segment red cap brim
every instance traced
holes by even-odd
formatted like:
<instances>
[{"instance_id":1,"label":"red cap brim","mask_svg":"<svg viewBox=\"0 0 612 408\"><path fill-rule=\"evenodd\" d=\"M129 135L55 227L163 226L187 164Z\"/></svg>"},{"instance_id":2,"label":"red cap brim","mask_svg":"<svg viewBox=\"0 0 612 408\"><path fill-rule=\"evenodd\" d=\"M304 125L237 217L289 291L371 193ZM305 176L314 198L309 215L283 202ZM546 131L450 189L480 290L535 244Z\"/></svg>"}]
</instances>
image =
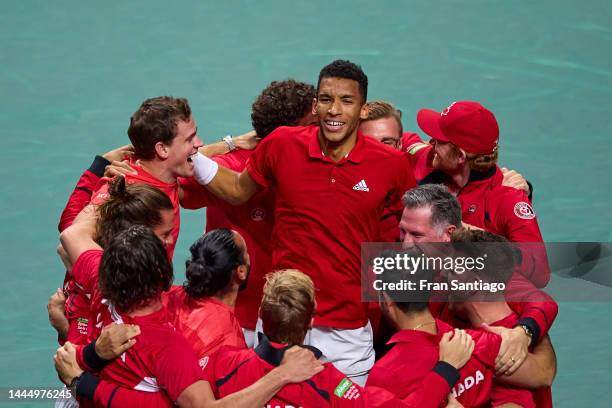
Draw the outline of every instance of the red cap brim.
<instances>
[{"instance_id":1,"label":"red cap brim","mask_svg":"<svg viewBox=\"0 0 612 408\"><path fill-rule=\"evenodd\" d=\"M427 134L433 138L440 141L445 142L451 141L445 136L441 130L439 125L439 121L441 116L440 112L436 112L432 110L428 109L420 109L417 114L417 122L419 127Z\"/></svg>"}]
</instances>

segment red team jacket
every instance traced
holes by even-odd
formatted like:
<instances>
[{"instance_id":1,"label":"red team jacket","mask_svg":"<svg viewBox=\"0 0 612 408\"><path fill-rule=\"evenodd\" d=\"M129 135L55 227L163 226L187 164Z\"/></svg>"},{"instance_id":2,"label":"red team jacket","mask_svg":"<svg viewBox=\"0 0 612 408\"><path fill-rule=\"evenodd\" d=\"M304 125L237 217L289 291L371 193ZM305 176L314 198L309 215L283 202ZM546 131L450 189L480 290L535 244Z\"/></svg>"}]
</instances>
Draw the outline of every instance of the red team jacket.
<instances>
[{"instance_id":1,"label":"red team jacket","mask_svg":"<svg viewBox=\"0 0 612 408\"><path fill-rule=\"evenodd\" d=\"M420 405L402 402L391 393L378 387L363 388L351 381L330 363L326 363L323 371L303 383L286 385L266 404L265 408L317 407L436 407L437 404ZM284 352L287 346L273 343L263 336L255 349L239 350L229 347L224 347L210 357L203 369L205 378L209 383L217 399L248 387L280 364ZM448 383L434 373L426 393L421 396L423 400L444 400L449 392ZM315 348L309 347L318 358L322 354Z\"/></svg>"},{"instance_id":2,"label":"red team jacket","mask_svg":"<svg viewBox=\"0 0 612 408\"><path fill-rule=\"evenodd\" d=\"M520 243L539 243L543 242L535 214L529 200L523 191L508 187L502 186L503 175L497 166L484 173L472 172L468 184L456 193L462 209L462 221L502 236L513 242ZM415 171L415 177L419 184L436 183L443 183L447 181L445 174L431 167L431 160L433 149L432 145L424 143L415 133L408 133L403 136L402 145ZM546 286L550 278L550 270L544 245L531 244L522 246L523 259L519 271L539 288Z\"/></svg>"},{"instance_id":3,"label":"red team jacket","mask_svg":"<svg viewBox=\"0 0 612 408\"><path fill-rule=\"evenodd\" d=\"M397 397L410 401L424 391L422 379L437 364L439 357L439 342L444 333L452 331L453 327L440 320L436 319L438 334L434 335L425 332L413 330L403 330L396 333L388 343L395 345L384 357L377 362L370 372L366 386L376 386L384 388L395 393ZM475 341L475 348L471 358L466 365L459 370L459 377L451 391L452 395L465 407L487 407L492 396L491 392L494 388L494 380L495 360L501 344L501 338L494 334L476 330L467 330ZM522 403L526 400L521 398L506 394L503 403L513 402ZM493 406L501 404L492 399ZM532 407L533 403L524 406L525 408ZM528 398L530 393L526 391Z\"/></svg>"}]
</instances>

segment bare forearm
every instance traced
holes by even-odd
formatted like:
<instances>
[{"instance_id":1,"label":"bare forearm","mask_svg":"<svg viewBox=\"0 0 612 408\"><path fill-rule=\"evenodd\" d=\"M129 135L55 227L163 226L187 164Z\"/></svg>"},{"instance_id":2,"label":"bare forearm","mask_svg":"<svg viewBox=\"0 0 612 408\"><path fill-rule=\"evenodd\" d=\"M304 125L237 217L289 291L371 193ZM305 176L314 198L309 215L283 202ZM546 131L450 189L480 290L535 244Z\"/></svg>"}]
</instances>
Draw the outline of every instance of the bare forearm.
<instances>
[{"instance_id":1,"label":"bare forearm","mask_svg":"<svg viewBox=\"0 0 612 408\"><path fill-rule=\"evenodd\" d=\"M275 368L265 376L250 386L238 392L229 395L219 400L207 401L204 407L207 408L218 407L229 408L235 407L242 408L250 408L256 406L263 406L288 383L287 379L280 368Z\"/></svg>"},{"instance_id":2,"label":"bare forearm","mask_svg":"<svg viewBox=\"0 0 612 408\"><path fill-rule=\"evenodd\" d=\"M521 387L530 388L537 388L551 385L556 374L556 356L549 337L545 336L535 349L533 353L529 353L528 357L517 371L512 376L503 376L497 377L498 381Z\"/></svg>"},{"instance_id":3,"label":"bare forearm","mask_svg":"<svg viewBox=\"0 0 612 408\"><path fill-rule=\"evenodd\" d=\"M228 144L222 141L200 147L198 150L199 152L208 157L210 157L227 153L229 150Z\"/></svg>"}]
</instances>

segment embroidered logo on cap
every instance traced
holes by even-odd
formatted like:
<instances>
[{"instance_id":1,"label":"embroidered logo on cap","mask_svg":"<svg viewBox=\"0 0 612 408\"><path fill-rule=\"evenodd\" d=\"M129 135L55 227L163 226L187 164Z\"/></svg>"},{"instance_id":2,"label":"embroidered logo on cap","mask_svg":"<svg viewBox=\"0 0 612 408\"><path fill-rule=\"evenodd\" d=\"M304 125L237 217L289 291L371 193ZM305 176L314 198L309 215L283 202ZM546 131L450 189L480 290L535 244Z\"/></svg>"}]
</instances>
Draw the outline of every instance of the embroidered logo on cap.
<instances>
[{"instance_id":1,"label":"embroidered logo on cap","mask_svg":"<svg viewBox=\"0 0 612 408\"><path fill-rule=\"evenodd\" d=\"M451 109L457 102L453 102L445 109L441 112L441 116L445 116L449 113Z\"/></svg>"}]
</instances>

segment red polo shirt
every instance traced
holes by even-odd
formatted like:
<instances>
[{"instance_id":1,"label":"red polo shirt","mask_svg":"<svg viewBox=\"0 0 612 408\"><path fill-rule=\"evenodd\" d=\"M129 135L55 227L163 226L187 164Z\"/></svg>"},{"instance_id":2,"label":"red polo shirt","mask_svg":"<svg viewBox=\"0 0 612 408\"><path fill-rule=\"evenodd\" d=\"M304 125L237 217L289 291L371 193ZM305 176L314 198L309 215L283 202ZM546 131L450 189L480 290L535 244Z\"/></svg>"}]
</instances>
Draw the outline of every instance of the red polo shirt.
<instances>
[{"instance_id":1,"label":"red polo shirt","mask_svg":"<svg viewBox=\"0 0 612 408\"><path fill-rule=\"evenodd\" d=\"M265 408L287 407L364 407L373 408L377 407L434 408L438 404L421 405L401 402L393 393L377 387L362 387L352 382L330 363L325 363L323 371L301 383L285 385L267 404ZM248 387L264 376L281 363L285 351L288 347L284 345L271 342L263 336L258 346L254 349L240 350L230 347L224 347L210 357L203 368L204 378L208 381L215 396L218 399ZM430 401L435 398L445 399L449 389L445 389L442 393L422 395L423 401ZM322 353L313 347L309 347L318 359Z\"/></svg>"},{"instance_id":2,"label":"red polo shirt","mask_svg":"<svg viewBox=\"0 0 612 408\"><path fill-rule=\"evenodd\" d=\"M423 378L433 374L432 370L439 360L439 342L444 333L454 330L448 324L436 319L438 334L434 335L426 332L414 330L403 330L396 333L388 343L395 345L385 356L376 363L370 372L367 384L384 388L394 392L400 399L423 390ZM466 365L459 370L460 377L450 391L458 400L462 404L467 407L487 406L491 389L493 383L495 360L501 344L501 338L496 335L480 331L467 330L475 341L475 348L471 358ZM442 381L446 382L442 377L438 376Z\"/></svg>"},{"instance_id":3,"label":"red polo shirt","mask_svg":"<svg viewBox=\"0 0 612 408\"><path fill-rule=\"evenodd\" d=\"M276 188L275 223L272 238L272 269L296 268L311 276L318 290L315 325L351 329L364 326L368 321L360 297L360 243L376 241L380 235L380 221L384 207L400 200L404 192L415 185L410 166L401 153L358 132L355 146L342 161L334 162L323 154L319 143L317 126L303 127L279 127L261 142L247 163L246 168L253 180L262 186Z\"/></svg>"},{"instance_id":4,"label":"red polo shirt","mask_svg":"<svg viewBox=\"0 0 612 408\"><path fill-rule=\"evenodd\" d=\"M254 330L257 322L257 315L262 295L265 275L271 271L271 265L272 243L271 239L274 219L274 205L275 197L272 189L267 189L256 193L247 203L237 206L232 205L214 195L192 178L182 179L179 182L183 191L181 204L184 208L195 209L206 207L206 231L221 228L227 228L235 230L241 234L245 240L250 257L251 266L247 288L239 293L236 304L235 313L242 327ZM230 153L212 157L218 164L238 172L242 172L248 159L252 154L253 150L237 150Z\"/></svg>"},{"instance_id":5,"label":"red polo shirt","mask_svg":"<svg viewBox=\"0 0 612 408\"><path fill-rule=\"evenodd\" d=\"M131 161L130 165L138 174L129 174L125 175L125 179L128 184L147 184L158 189L167 195L172 202L174 214L174 227L172 233L173 243L166 248L171 260L178 238L180 227L180 211L178 182L172 183L163 182L144 170L141 166L137 165L135 161ZM108 185L111 179L103 177L97 187L97 191L92 196L91 203L95 205L99 205L109 198L108 189Z\"/></svg>"},{"instance_id":6,"label":"red polo shirt","mask_svg":"<svg viewBox=\"0 0 612 408\"><path fill-rule=\"evenodd\" d=\"M162 300L167 311L169 320L184 337L194 350L199 359L212 353L222 346L226 345L241 348L246 348L243 332L231 308L220 301L210 297L199 299L193 299L189 297L182 286L173 286L169 291L162 294Z\"/></svg>"}]
</instances>

